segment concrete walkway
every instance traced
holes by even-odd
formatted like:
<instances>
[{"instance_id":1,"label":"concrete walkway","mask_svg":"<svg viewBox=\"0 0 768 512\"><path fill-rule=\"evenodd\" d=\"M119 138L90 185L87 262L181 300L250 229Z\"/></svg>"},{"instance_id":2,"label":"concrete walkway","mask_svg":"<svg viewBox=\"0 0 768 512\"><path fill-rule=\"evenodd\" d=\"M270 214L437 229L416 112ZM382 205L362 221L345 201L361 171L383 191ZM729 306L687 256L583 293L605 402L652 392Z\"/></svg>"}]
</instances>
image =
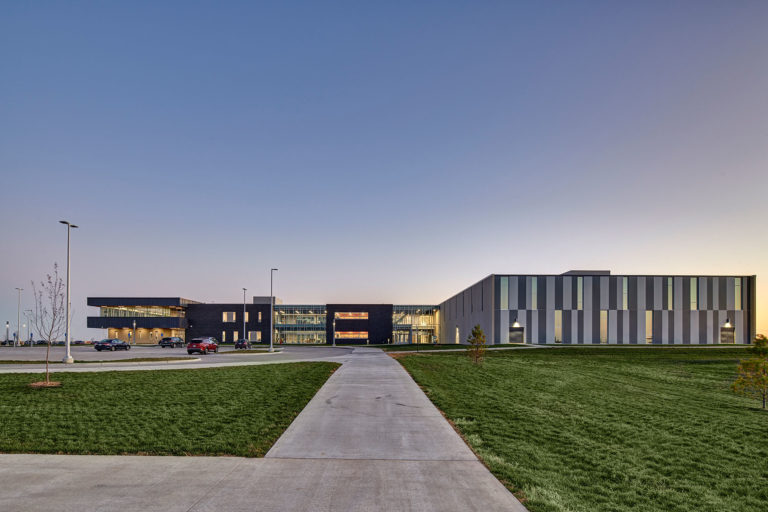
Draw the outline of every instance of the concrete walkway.
<instances>
[{"instance_id":1,"label":"concrete walkway","mask_svg":"<svg viewBox=\"0 0 768 512\"><path fill-rule=\"evenodd\" d=\"M103 510L156 511L464 511L525 511L511 493L483 466L401 366L379 349L356 349L344 357L344 364L324 385L263 459L220 457L147 457L0 455L0 511L88 511Z\"/></svg>"}]
</instances>

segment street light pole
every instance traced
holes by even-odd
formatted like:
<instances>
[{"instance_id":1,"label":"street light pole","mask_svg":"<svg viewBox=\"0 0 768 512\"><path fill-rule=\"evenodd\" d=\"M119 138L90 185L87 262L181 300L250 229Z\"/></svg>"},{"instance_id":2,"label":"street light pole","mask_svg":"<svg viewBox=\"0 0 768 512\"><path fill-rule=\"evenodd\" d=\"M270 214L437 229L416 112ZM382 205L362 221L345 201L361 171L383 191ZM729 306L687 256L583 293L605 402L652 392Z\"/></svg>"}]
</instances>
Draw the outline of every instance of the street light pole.
<instances>
[{"instance_id":1,"label":"street light pole","mask_svg":"<svg viewBox=\"0 0 768 512\"><path fill-rule=\"evenodd\" d=\"M134 345L136 345L136 320L133 320L132 326L133 324L133 329L132 340Z\"/></svg>"},{"instance_id":2,"label":"street light pole","mask_svg":"<svg viewBox=\"0 0 768 512\"><path fill-rule=\"evenodd\" d=\"M243 292L243 329L242 338L240 339L247 340L248 338L246 328L246 293L247 289L246 288L242 288Z\"/></svg>"},{"instance_id":3,"label":"street light pole","mask_svg":"<svg viewBox=\"0 0 768 512\"><path fill-rule=\"evenodd\" d=\"M9 321L6 321L6 332L5 343L7 346L9 339Z\"/></svg>"},{"instance_id":4,"label":"street light pole","mask_svg":"<svg viewBox=\"0 0 768 512\"><path fill-rule=\"evenodd\" d=\"M274 332L273 324L274 312L274 307L273 284L273 275L274 271L278 271L278 268L271 268L270 273L270 320L269 324L270 328L270 345L269 352L274 352L273 342Z\"/></svg>"},{"instance_id":5,"label":"street light pole","mask_svg":"<svg viewBox=\"0 0 768 512\"><path fill-rule=\"evenodd\" d=\"M70 346L70 268L70 237L71 229L78 228L78 226L62 219L59 223L67 225L67 276L66 299L66 335L65 339L66 353L62 363L70 364L74 362L74 361L71 355Z\"/></svg>"},{"instance_id":6,"label":"street light pole","mask_svg":"<svg viewBox=\"0 0 768 512\"><path fill-rule=\"evenodd\" d=\"M334 314L334 317L332 321L332 346L335 347L336 347L335 327L336 320L335 316L335 312Z\"/></svg>"},{"instance_id":7,"label":"street light pole","mask_svg":"<svg viewBox=\"0 0 768 512\"><path fill-rule=\"evenodd\" d=\"M16 287L18 294L17 317L17 328L16 335L14 343L14 347L18 346L21 338L20 323L20 301L21 291L23 291L23 288Z\"/></svg>"}]
</instances>

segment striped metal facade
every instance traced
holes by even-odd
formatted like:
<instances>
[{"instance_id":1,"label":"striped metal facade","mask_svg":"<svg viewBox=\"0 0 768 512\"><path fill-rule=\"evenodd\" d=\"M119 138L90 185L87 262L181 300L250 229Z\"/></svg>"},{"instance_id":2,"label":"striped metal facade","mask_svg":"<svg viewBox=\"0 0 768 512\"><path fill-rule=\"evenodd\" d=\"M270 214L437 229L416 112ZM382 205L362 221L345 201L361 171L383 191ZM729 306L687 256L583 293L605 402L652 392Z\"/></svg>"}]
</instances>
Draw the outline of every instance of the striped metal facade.
<instances>
[{"instance_id":1,"label":"striped metal facade","mask_svg":"<svg viewBox=\"0 0 768 512\"><path fill-rule=\"evenodd\" d=\"M442 343L465 342L473 325L481 324L490 344L508 343L510 325L516 321L523 327L526 342L536 344L558 343L571 344L719 344L721 327L729 320L735 331L735 343L751 343L755 335L755 276L611 275L607 272L585 273L570 272L562 275L492 275L440 304Z\"/></svg>"}]
</instances>

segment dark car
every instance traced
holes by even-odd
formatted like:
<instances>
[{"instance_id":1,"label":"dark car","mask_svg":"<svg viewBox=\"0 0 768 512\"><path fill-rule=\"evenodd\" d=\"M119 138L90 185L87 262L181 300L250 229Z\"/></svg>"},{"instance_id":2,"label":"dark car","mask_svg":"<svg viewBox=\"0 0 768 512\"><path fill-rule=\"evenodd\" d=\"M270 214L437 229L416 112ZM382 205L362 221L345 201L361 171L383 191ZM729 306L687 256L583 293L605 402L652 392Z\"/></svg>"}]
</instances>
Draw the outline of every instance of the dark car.
<instances>
[{"instance_id":1,"label":"dark car","mask_svg":"<svg viewBox=\"0 0 768 512\"><path fill-rule=\"evenodd\" d=\"M209 352L218 352L218 341L214 338L195 338L190 341L187 345L187 350L188 354L191 354L197 352L205 355Z\"/></svg>"},{"instance_id":2,"label":"dark car","mask_svg":"<svg viewBox=\"0 0 768 512\"><path fill-rule=\"evenodd\" d=\"M94 348L98 351L107 350L111 351L120 350L130 350L131 346L127 342L117 339L104 339L94 344Z\"/></svg>"},{"instance_id":3,"label":"dark car","mask_svg":"<svg viewBox=\"0 0 768 512\"><path fill-rule=\"evenodd\" d=\"M252 347L250 341L243 339L239 339L241 340L237 340L234 346L235 349L251 349Z\"/></svg>"},{"instance_id":4,"label":"dark car","mask_svg":"<svg viewBox=\"0 0 768 512\"><path fill-rule=\"evenodd\" d=\"M184 340L179 337L163 337L158 343L161 348L165 348L168 347L173 348L177 348L184 347Z\"/></svg>"}]
</instances>

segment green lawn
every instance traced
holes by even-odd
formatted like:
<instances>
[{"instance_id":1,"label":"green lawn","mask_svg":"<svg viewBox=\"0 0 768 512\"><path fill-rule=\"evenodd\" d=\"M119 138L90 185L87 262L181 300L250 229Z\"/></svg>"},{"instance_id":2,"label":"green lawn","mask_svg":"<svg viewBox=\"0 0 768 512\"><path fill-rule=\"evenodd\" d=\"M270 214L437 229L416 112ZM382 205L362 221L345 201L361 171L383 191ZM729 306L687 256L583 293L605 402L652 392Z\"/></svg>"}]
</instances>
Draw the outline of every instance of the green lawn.
<instances>
[{"instance_id":1,"label":"green lawn","mask_svg":"<svg viewBox=\"0 0 768 512\"><path fill-rule=\"evenodd\" d=\"M454 350L466 350L468 345L458 344L404 344L400 345L369 345L375 347L376 347L388 352L411 351ZM510 347L527 346L524 344L500 344L498 345L488 345L487 348L502 347Z\"/></svg>"},{"instance_id":2,"label":"green lawn","mask_svg":"<svg viewBox=\"0 0 768 512\"><path fill-rule=\"evenodd\" d=\"M743 348L598 348L580 347L533 350L489 352L483 365L475 367L464 354L409 355L398 358L435 403L455 425L495 475L523 500L530 511L768 511L768 413L759 409L759 402L734 395L730 390L738 358L747 356Z\"/></svg>"},{"instance_id":3,"label":"green lawn","mask_svg":"<svg viewBox=\"0 0 768 512\"><path fill-rule=\"evenodd\" d=\"M334 363L312 362L257 366L187 370L76 373L55 373L51 379L63 382L61 388L31 389L26 384L40 380L40 374L0 374L0 452L13 453L126 454L176 455L229 455L262 457L339 365Z\"/></svg>"}]
</instances>

